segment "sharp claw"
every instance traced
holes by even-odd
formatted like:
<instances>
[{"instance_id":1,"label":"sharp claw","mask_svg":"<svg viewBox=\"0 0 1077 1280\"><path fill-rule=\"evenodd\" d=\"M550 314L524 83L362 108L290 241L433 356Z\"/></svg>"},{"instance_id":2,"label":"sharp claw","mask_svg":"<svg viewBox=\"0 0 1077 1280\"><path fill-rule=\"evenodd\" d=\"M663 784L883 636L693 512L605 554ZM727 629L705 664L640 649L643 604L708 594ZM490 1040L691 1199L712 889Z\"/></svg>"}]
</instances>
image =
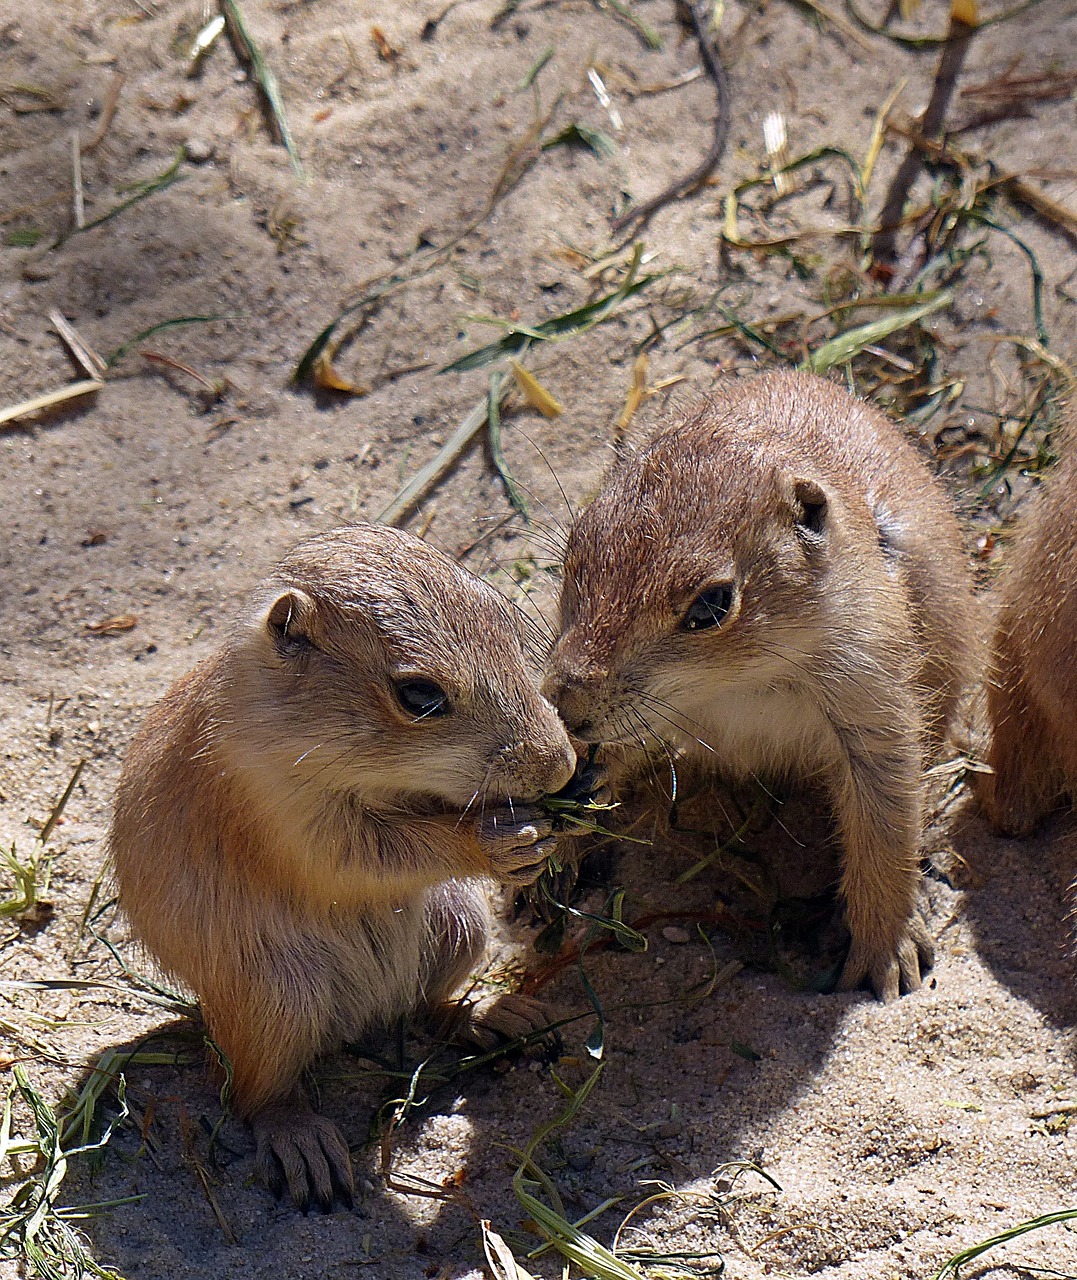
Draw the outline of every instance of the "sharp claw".
<instances>
[{"instance_id":1,"label":"sharp claw","mask_svg":"<svg viewBox=\"0 0 1077 1280\"><path fill-rule=\"evenodd\" d=\"M254 1119L258 1148L256 1159L259 1175L271 1191L280 1199L286 1186L295 1205L306 1216L313 1200L326 1212L331 1212L336 1197L350 1208L354 1202L354 1186L348 1149L334 1124L302 1107L292 1108L278 1107Z\"/></svg>"}]
</instances>

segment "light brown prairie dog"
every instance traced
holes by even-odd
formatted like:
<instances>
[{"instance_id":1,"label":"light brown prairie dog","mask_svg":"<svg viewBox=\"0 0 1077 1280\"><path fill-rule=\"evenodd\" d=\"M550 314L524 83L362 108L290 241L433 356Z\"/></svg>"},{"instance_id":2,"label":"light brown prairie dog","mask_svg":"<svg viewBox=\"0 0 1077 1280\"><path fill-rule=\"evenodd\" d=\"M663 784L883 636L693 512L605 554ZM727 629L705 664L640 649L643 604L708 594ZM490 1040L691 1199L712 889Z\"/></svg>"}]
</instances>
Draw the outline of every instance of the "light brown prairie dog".
<instances>
[{"instance_id":1,"label":"light brown prairie dog","mask_svg":"<svg viewBox=\"0 0 1077 1280\"><path fill-rule=\"evenodd\" d=\"M1065 451L1019 526L1010 562L998 590L999 604L988 683L988 711L993 736L988 761L995 773L978 777L979 793L994 827L1006 834L1027 835L1064 795L1077 800L1077 452L1073 446L1077 428L1076 401L1068 409Z\"/></svg>"},{"instance_id":2,"label":"light brown prairie dog","mask_svg":"<svg viewBox=\"0 0 1077 1280\"><path fill-rule=\"evenodd\" d=\"M310 539L291 552L254 593L220 650L175 684L148 719L130 748L117 794L111 844L122 904L137 935L165 968L198 993L211 1034L231 1063L234 1104L255 1128L260 1172L278 1191L285 1180L298 1204L351 1197L348 1148L333 1124L311 1112L300 1092L300 1075L317 1055L409 1011L448 1001L484 951L489 912L480 876L519 886L535 880L551 847L550 821L525 802L566 783L576 761L563 726L527 671L518 620L502 597L437 551L410 535L383 527L357 526ZM510 995L477 1010L483 1029L515 1033L542 1024L536 1004Z\"/></svg>"},{"instance_id":3,"label":"light brown prairie dog","mask_svg":"<svg viewBox=\"0 0 1077 1280\"><path fill-rule=\"evenodd\" d=\"M852 939L840 986L853 989L867 980L883 1000L916 988L932 958L932 942L917 907L925 756L942 735L965 681L977 674L978 629L960 530L946 498L900 430L887 416L819 377L793 372L724 382L696 411L653 432L620 458L568 534L561 605L561 635L550 657L544 689L574 735L585 741L652 745L663 738L709 760L728 774L818 776L829 789L843 842L841 889Z\"/></svg>"}]
</instances>

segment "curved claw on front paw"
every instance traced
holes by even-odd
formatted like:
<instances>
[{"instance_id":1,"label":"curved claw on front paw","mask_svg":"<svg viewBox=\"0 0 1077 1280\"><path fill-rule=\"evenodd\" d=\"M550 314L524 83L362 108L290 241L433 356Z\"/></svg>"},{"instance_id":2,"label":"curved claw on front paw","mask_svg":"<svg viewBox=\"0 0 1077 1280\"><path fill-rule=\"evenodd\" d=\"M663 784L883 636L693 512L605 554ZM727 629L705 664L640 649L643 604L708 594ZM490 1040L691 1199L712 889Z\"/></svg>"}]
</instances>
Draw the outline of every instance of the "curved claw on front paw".
<instances>
[{"instance_id":1,"label":"curved claw on front paw","mask_svg":"<svg viewBox=\"0 0 1077 1280\"><path fill-rule=\"evenodd\" d=\"M922 984L922 976L932 968L934 961L934 943L923 917L918 913L909 920L905 931L893 946L873 952L853 944L836 988L843 991L856 990L867 984L882 1002L887 1003L919 989Z\"/></svg>"},{"instance_id":2,"label":"curved claw on front paw","mask_svg":"<svg viewBox=\"0 0 1077 1280\"><path fill-rule=\"evenodd\" d=\"M484 815L478 823L477 834L489 860L491 874L504 883L517 888L532 884L545 868L556 847L551 819L530 806L518 806L513 809L495 810Z\"/></svg>"},{"instance_id":3,"label":"curved claw on front paw","mask_svg":"<svg viewBox=\"0 0 1077 1280\"><path fill-rule=\"evenodd\" d=\"M354 1179L348 1146L336 1126L330 1121L304 1107L280 1107L267 1109L251 1120L257 1144L256 1163L259 1177L279 1199L286 1188L297 1208L306 1213L313 1201L329 1213L336 1199L350 1209L354 1202Z\"/></svg>"},{"instance_id":4,"label":"curved claw on front paw","mask_svg":"<svg viewBox=\"0 0 1077 1280\"><path fill-rule=\"evenodd\" d=\"M551 1018L549 1009L540 1000L517 994L501 994L482 999L468 1007L466 1020L456 1036L461 1042L484 1052L492 1052L507 1041L517 1040L541 1030L548 1030Z\"/></svg>"}]
</instances>

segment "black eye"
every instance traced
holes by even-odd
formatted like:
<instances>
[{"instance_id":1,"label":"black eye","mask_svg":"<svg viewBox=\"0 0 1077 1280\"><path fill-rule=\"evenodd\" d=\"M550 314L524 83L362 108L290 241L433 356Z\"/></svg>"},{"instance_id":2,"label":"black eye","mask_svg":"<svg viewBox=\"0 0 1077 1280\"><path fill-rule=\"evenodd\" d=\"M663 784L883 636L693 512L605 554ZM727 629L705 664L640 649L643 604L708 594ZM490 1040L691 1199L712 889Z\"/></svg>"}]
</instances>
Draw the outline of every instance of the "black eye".
<instances>
[{"instance_id":1,"label":"black eye","mask_svg":"<svg viewBox=\"0 0 1077 1280\"><path fill-rule=\"evenodd\" d=\"M682 622L682 629L688 631L700 630L720 625L724 622L732 606L734 593L732 584L726 583L711 587L701 593L687 611Z\"/></svg>"},{"instance_id":2,"label":"black eye","mask_svg":"<svg viewBox=\"0 0 1077 1280\"><path fill-rule=\"evenodd\" d=\"M422 679L414 679L401 682L394 687L398 701L403 708L418 719L438 717L447 714L451 709L447 693L433 681Z\"/></svg>"}]
</instances>

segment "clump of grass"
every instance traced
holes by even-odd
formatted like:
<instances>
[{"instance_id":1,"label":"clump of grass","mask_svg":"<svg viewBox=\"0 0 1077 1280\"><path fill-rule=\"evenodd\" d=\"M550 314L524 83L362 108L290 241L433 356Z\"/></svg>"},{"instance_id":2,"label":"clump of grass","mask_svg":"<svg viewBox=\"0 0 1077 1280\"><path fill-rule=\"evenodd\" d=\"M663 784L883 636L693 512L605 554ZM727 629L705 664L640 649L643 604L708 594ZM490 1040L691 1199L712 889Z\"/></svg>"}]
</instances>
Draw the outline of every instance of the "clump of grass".
<instances>
[{"instance_id":1,"label":"clump of grass","mask_svg":"<svg viewBox=\"0 0 1077 1280\"><path fill-rule=\"evenodd\" d=\"M580 1088L574 1091L555 1075L554 1080L569 1102L562 1113L539 1127L520 1156L520 1164L513 1178L513 1189L521 1206L551 1247L587 1275L600 1280L645 1280L643 1273L606 1248L567 1217L561 1199L553 1182L536 1161L535 1153L545 1140L574 1120L599 1082L605 1065L600 1063Z\"/></svg>"},{"instance_id":2,"label":"clump of grass","mask_svg":"<svg viewBox=\"0 0 1077 1280\"><path fill-rule=\"evenodd\" d=\"M46 845L64 810L85 765L82 759L76 766L64 791L42 826L32 849L25 861L20 860L14 843L9 850L0 850L0 860L13 875L14 885L10 896L0 902L0 917L12 917L23 923L42 923L51 913L51 907L46 898L50 884L53 857L46 853Z\"/></svg>"},{"instance_id":3,"label":"clump of grass","mask_svg":"<svg viewBox=\"0 0 1077 1280\"><path fill-rule=\"evenodd\" d=\"M64 1149L62 1122L31 1082L24 1068L18 1063L13 1069L14 1080L8 1091L0 1133L0 1161L17 1154L34 1154L40 1162L40 1171L20 1185L8 1203L0 1208L0 1260L19 1261L29 1264L32 1274L45 1280L81 1280L88 1275L103 1280L122 1280L118 1273L94 1260L73 1222L142 1198L137 1196L100 1204L74 1207L59 1206L57 1202L72 1157L103 1147L110 1139L114 1128L127 1114L122 1075L117 1086L121 1112L96 1143ZM22 1144L11 1142L12 1105L18 1095L33 1114L34 1136Z\"/></svg>"}]
</instances>

